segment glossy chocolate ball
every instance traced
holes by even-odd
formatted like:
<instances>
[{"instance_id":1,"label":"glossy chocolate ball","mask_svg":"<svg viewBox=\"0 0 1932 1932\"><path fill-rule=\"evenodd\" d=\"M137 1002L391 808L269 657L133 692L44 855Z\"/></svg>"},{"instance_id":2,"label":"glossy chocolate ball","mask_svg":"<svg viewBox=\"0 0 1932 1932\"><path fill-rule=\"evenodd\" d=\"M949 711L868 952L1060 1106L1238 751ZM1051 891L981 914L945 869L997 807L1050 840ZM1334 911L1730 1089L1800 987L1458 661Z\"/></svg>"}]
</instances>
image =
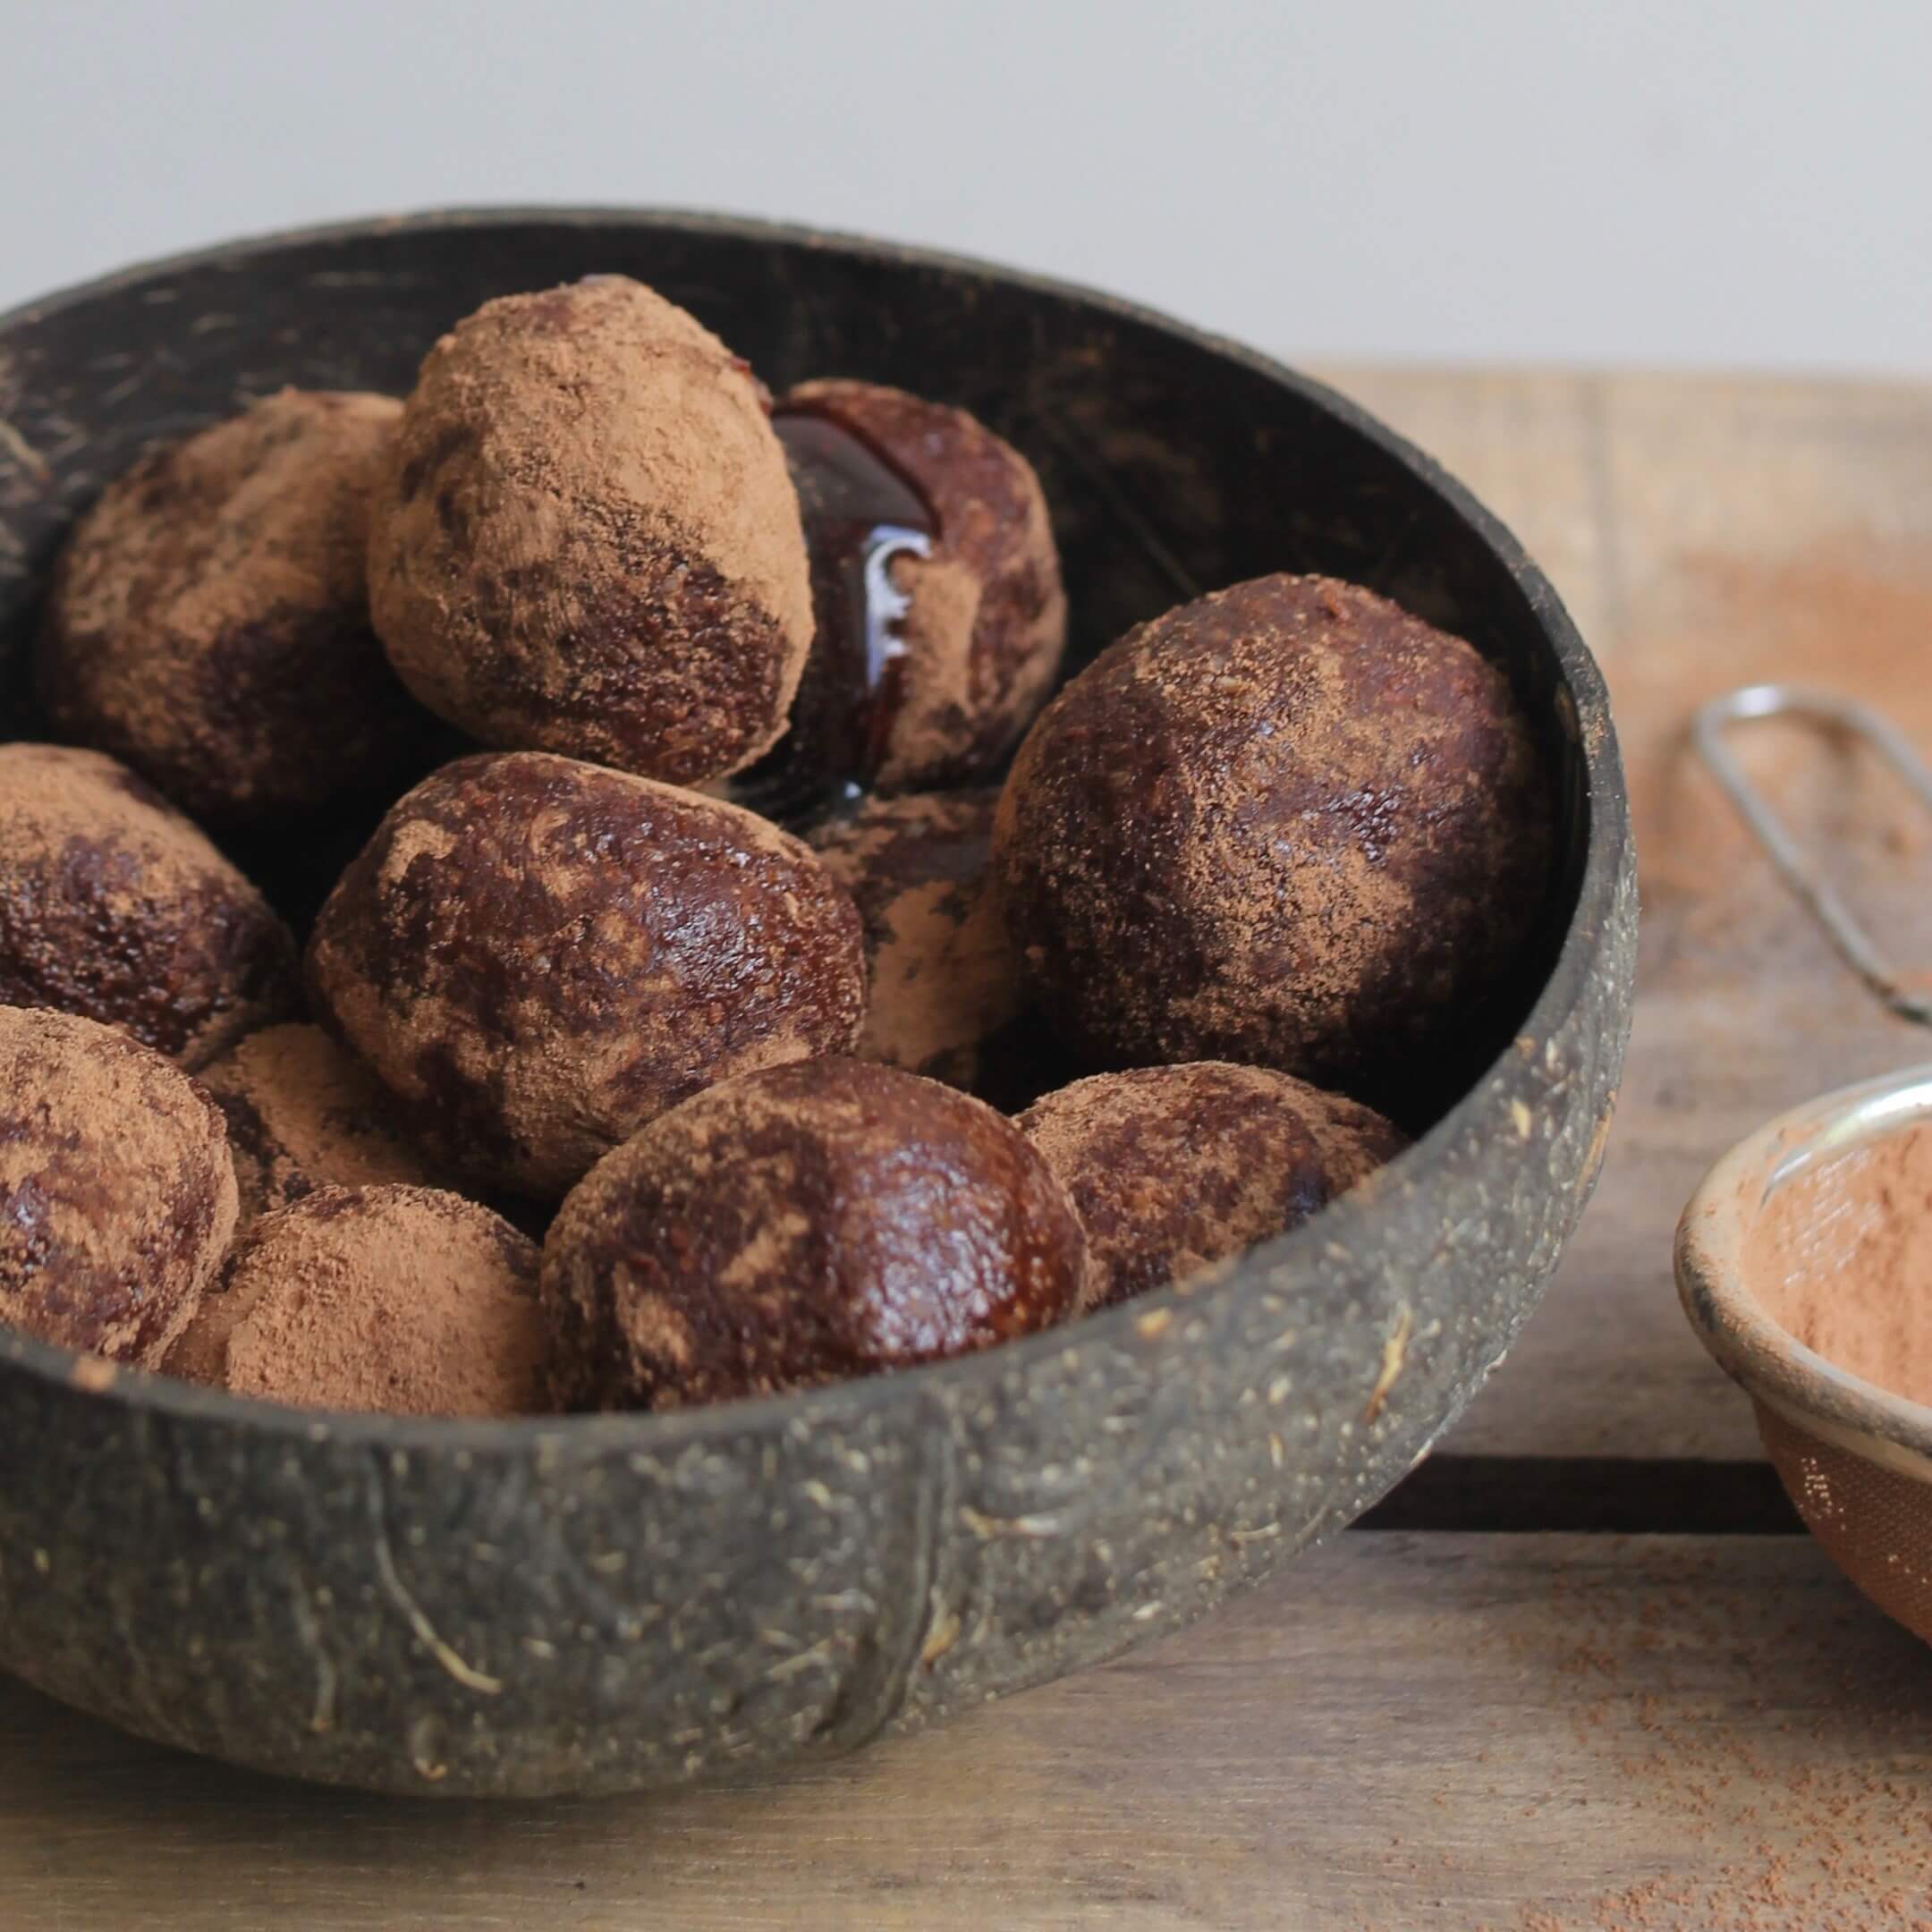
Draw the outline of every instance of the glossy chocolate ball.
<instances>
[{"instance_id":1,"label":"glossy chocolate ball","mask_svg":"<svg viewBox=\"0 0 1932 1932\"><path fill-rule=\"evenodd\" d=\"M481 1182L555 1200L600 1157L659 1114L717 1079L854 1046L865 1017L866 970L860 922L849 897L802 843L757 816L700 795L547 753L484 754L453 762L402 798L338 885L317 922L308 962L317 1012L401 1102L411 1130L437 1158Z\"/></svg>"},{"instance_id":2,"label":"glossy chocolate ball","mask_svg":"<svg viewBox=\"0 0 1932 1932\"><path fill-rule=\"evenodd\" d=\"M812 564L816 639L780 759L809 762L879 792L951 786L996 771L1052 688L1065 647L1066 602L1048 507L1035 472L1024 456L969 413L874 383L826 379L800 385L779 401L773 417L797 484Z\"/></svg>"},{"instance_id":3,"label":"glossy chocolate ball","mask_svg":"<svg viewBox=\"0 0 1932 1932\"><path fill-rule=\"evenodd\" d=\"M810 1386L953 1356L1053 1325L1076 1307L1084 1272L1083 1236L1064 1191L1029 1142L991 1108L933 1081L866 1062L825 1058L714 1086L661 1118L598 1165L566 1201L546 1242L543 1282L556 1400L569 1408L672 1408Z\"/></svg>"}]
</instances>

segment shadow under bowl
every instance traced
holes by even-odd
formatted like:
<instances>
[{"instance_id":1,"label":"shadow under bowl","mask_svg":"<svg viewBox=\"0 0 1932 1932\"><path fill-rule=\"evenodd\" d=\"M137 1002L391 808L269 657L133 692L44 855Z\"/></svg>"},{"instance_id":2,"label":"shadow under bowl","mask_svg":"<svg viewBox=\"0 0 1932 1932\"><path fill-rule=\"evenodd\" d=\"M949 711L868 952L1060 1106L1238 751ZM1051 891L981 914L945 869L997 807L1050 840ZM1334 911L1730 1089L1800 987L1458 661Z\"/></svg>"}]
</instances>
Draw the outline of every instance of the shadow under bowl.
<instances>
[{"instance_id":1,"label":"shadow under bowl","mask_svg":"<svg viewBox=\"0 0 1932 1932\"><path fill-rule=\"evenodd\" d=\"M0 665L17 653L0 736L32 731L17 669L54 551L78 512L149 443L190 431L284 384L403 390L436 336L487 297L604 271L637 275L697 313L778 390L813 374L869 377L969 407L1025 450L1042 473L1074 598L1073 661L1180 599L1274 569L1321 571L1366 582L1468 638L1512 679L1553 771L1559 870L1520 985L1436 1066L1416 1146L1358 1192L1212 1280L970 1358L887 1377L691 1413L463 1423L299 1413L128 1371L102 1392L58 1349L0 1337L0 1664L55 1695L149 1736L272 1771L404 1792L530 1794L657 1786L783 1766L931 1722L1174 1630L1367 1508L1420 1457L1502 1356L1559 1258L1600 1163L1628 1026L1637 909L1623 775L1600 676L1549 585L1504 529L1439 468L1349 402L1261 357L1105 297L929 253L733 219L611 211L433 215L253 241L133 270L0 318Z\"/></svg>"},{"instance_id":2,"label":"shadow under bowl","mask_svg":"<svg viewBox=\"0 0 1932 1932\"><path fill-rule=\"evenodd\" d=\"M1932 1297L1932 1067L1920 1067L1823 1096L1771 1122L1722 1157L1691 1198L1677 1230L1676 1275L1684 1309L1705 1347L1751 1397L1762 1440L1785 1490L1809 1529L1854 1584L1899 1623L1932 1643L1932 1407L1867 1378L1848 1362L1895 1380L1932 1368L1932 1318L1913 1322L1909 1299Z\"/></svg>"}]
</instances>

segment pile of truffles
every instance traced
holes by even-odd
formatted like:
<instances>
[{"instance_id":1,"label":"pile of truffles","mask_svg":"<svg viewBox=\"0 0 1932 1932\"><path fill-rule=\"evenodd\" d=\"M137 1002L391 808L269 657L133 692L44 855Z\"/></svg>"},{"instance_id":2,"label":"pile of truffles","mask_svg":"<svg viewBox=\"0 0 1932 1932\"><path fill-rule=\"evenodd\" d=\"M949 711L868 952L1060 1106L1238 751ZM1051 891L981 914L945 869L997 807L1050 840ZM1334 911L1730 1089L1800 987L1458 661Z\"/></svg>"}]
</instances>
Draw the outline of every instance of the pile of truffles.
<instances>
[{"instance_id":1,"label":"pile of truffles","mask_svg":"<svg viewBox=\"0 0 1932 1932\"><path fill-rule=\"evenodd\" d=\"M1026 458L966 411L860 380L811 380L773 396L700 322L638 282L606 275L488 303L434 345L408 398L287 391L145 457L80 519L55 569L34 668L60 744L0 743L0 1322L90 1356L292 1404L434 1415L674 1407L794 1389L959 1355L1207 1274L1314 1215L1401 1151L1429 1064L1489 1022L1540 915L1551 860L1548 780L1506 682L1474 649L1362 588L1285 573L1236 585L1134 629L1059 691L1068 610L1046 496ZM349 858L298 945L297 895L250 883L234 852Z\"/></svg>"}]
</instances>

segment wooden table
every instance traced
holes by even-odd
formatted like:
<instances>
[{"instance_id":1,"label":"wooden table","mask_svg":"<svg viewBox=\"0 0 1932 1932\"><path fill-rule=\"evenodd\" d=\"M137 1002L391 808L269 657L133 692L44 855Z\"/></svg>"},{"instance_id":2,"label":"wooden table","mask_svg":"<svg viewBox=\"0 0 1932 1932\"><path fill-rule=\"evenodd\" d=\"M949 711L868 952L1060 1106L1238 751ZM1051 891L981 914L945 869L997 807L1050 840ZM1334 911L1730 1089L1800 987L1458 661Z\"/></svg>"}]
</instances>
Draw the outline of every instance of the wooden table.
<instances>
[{"instance_id":1,"label":"wooden table","mask_svg":"<svg viewBox=\"0 0 1932 1932\"><path fill-rule=\"evenodd\" d=\"M1703 1165L1752 1123L1812 1092L1932 1052L1874 1009L1780 891L1682 750L1683 718L1702 696L1761 676L1806 678L1877 700L1932 747L1932 389L1768 381L1344 370L1334 377L1441 456L1511 521L1554 575L1610 678L1632 781L1646 897L1639 1013L1622 1110L1600 1192L1541 1314L1440 1453L1370 1519L1204 1626L1113 1665L788 1782L673 1798L512 1808L405 1806L258 1781L128 1740L0 1680L0 1928L1932 1928L1932 1657L1864 1605L1801 1533L1763 1467L1746 1407L1690 1340L1668 1278L1671 1225ZM1773 733L1750 752L1896 945L1932 968L1932 840L1853 757Z\"/></svg>"}]
</instances>

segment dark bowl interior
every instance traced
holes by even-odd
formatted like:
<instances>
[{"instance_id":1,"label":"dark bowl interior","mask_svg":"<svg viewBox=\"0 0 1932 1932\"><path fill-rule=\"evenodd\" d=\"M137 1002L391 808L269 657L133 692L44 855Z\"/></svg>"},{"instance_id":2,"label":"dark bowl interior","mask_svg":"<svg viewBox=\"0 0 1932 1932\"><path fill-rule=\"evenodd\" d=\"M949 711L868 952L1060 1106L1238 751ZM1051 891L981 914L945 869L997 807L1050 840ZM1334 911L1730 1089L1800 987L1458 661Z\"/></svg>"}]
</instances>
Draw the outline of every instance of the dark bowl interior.
<instances>
[{"instance_id":1,"label":"dark bowl interior","mask_svg":"<svg viewBox=\"0 0 1932 1932\"><path fill-rule=\"evenodd\" d=\"M0 738L37 732L21 664L51 556L77 513L140 452L285 384L404 391L434 337L488 296L606 270L637 275L697 313L777 389L811 375L860 375L967 406L1030 454L1052 504L1072 597L1076 665L1132 623L1203 591L1275 569L1321 571L1368 583L1469 639L1509 674L1549 754L1561 866L1521 980L1426 1078L1407 1114L1425 1138L1374 1184L1219 1277L982 1357L862 1385L689 1415L466 1425L299 1415L129 1373L104 1394L73 1386L71 1357L14 1336L0 1342L0 1664L137 1730L268 1768L402 1791L532 1792L665 1784L835 1750L1099 1657L1180 1622L1369 1504L1456 1414L1531 1307L1595 1177L1627 1027L1636 912L1621 769L1598 674L1551 589L1504 530L1436 467L1343 400L1260 358L1099 296L928 254L735 221L643 214L510 211L388 221L250 242L134 271L0 318ZM340 841L242 856L301 910L340 863Z\"/></svg>"}]
</instances>

